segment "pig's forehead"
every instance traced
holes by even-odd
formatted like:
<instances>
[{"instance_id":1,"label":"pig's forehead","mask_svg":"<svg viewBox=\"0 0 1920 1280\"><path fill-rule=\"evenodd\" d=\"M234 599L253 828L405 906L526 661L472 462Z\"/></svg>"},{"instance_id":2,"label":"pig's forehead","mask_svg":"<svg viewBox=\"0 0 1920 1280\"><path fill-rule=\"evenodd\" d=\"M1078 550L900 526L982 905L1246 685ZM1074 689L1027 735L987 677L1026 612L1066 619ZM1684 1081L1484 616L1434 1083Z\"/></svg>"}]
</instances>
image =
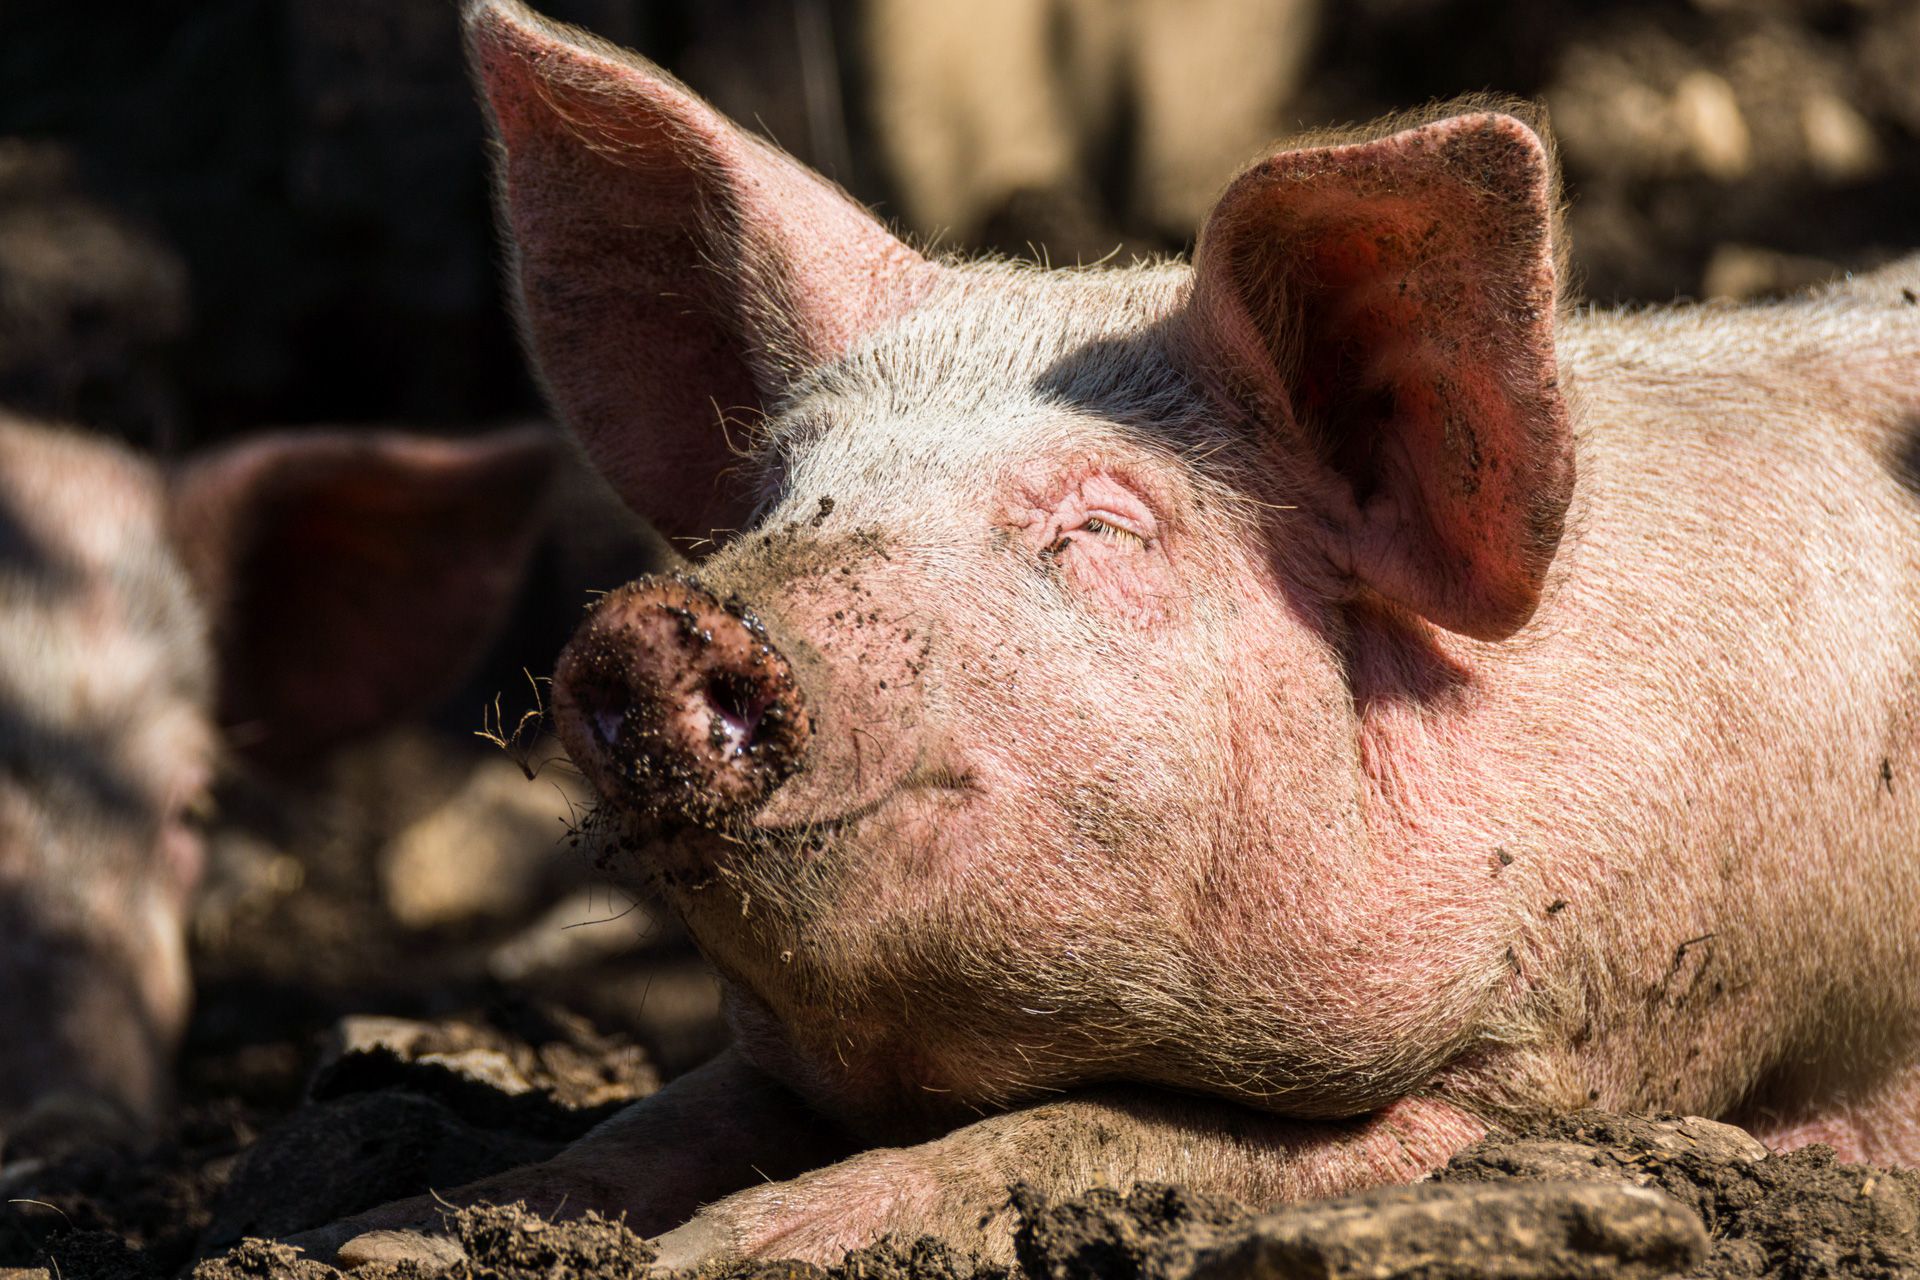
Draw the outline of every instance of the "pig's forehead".
<instances>
[{"instance_id":1,"label":"pig's forehead","mask_svg":"<svg viewBox=\"0 0 1920 1280\"><path fill-rule=\"evenodd\" d=\"M953 268L924 302L835 363L804 379L772 424L769 443L796 481L823 475L844 482L869 471L878 478L906 471L978 478L1077 446L1134 441L1183 449L1207 421L1198 392L1171 359L1164 340L1167 323L1183 302L1191 272L1182 264L1158 264L1119 270L1046 271L1007 264Z\"/></svg>"},{"instance_id":2,"label":"pig's forehead","mask_svg":"<svg viewBox=\"0 0 1920 1280\"><path fill-rule=\"evenodd\" d=\"M0 416L0 564L9 572L102 576L133 559L150 556L156 536L163 527L162 491L153 469L116 446L72 432Z\"/></svg>"},{"instance_id":3,"label":"pig's forehead","mask_svg":"<svg viewBox=\"0 0 1920 1280\"><path fill-rule=\"evenodd\" d=\"M114 446L71 433L0 419L0 720L70 737L123 736L126 725L173 720L172 706L201 706L211 697L211 675L205 619L166 540L161 482L151 466ZM14 735L0 734L0 752L15 749Z\"/></svg>"}]
</instances>

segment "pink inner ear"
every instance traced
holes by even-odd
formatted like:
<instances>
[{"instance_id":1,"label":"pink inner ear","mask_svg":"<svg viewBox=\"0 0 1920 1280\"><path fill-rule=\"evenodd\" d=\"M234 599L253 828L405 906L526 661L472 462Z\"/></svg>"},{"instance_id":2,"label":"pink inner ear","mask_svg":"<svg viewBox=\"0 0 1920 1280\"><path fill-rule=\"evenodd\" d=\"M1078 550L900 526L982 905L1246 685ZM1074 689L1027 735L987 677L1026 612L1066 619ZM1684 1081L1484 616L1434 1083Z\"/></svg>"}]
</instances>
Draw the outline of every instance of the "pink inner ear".
<instances>
[{"instance_id":1,"label":"pink inner ear","mask_svg":"<svg viewBox=\"0 0 1920 1280\"><path fill-rule=\"evenodd\" d=\"M737 523L747 502L725 479L737 459L722 417L747 430L798 370L842 354L871 329L916 303L937 271L835 187L731 124L662 72L516 7L495 3L469 15L470 39L502 143L505 210L516 242L525 327L556 406L627 502L670 532L696 538Z\"/></svg>"},{"instance_id":2,"label":"pink inner ear","mask_svg":"<svg viewBox=\"0 0 1920 1280\"><path fill-rule=\"evenodd\" d=\"M1279 154L1242 177L1222 200L1202 237L1193 316L1200 339L1284 436L1305 447L1321 479L1318 503L1340 530L1332 548L1358 578L1444 627L1491 639L1511 633L1531 615L1557 543L1572 482L1571 434L1556 380L1552 338L1551 175L1543 146L1527 126L1510 117L1486 114L1449 119L1373 142Z\"/></svg>"}]
</instances>

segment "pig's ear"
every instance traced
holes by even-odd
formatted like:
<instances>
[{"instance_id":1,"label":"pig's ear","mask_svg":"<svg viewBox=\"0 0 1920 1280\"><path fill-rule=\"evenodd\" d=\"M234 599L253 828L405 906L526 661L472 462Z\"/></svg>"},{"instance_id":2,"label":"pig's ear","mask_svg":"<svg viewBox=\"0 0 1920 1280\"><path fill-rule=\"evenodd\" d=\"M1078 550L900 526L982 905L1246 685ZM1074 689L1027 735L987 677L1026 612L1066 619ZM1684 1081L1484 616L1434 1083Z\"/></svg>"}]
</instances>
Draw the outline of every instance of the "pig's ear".
<instances>
[{"instance_id":1,"label":"pig's ear","mask_svg":"<svg viewBox=\"0 0 1920 1280\"><path fill-rule=\"evenodd\" d=\"M443 441L390 433L299 432L265 436L192 460L169 478L172 539L209 611L220 665L220 713L235 746L273 765L290 764L387 721L428 708L470 672L510 607L541 527L540 513L559 454L559 441L548 431L526 428L468 441Z\"/></svg>"},{"instance_id":2,"label":"pig's ear","mask_svg":"<svg viewBox=\"0 0 1920 1280\"><path fill-rule=\"evenodd\" d=\"M477 0L465 9L470 53L497 135L503 217L512 234L523 331L553 402L617 493L671 535L695 538L738 525L751 503L735 474L742 431L775 402L796 372L845 352L864 332L913 305L938 271L833 185L736 127L657 67L572 28L542 19L514 0Z\"/></svg>"},{"instance_id":3,"label":"pig's ear","mask_svg":"<svg viewBox=\"0 0 1920 1280\"><path fill-rule=\"evenodd\" d=\"M1450 630L1489 640L1510 635L1531 617L1562 530L1574 476L1572 435L1555 368L1554 170L1541 134L1513 114L1483 112L1456 116L1369 141L1283 152L1245 172L1221 198L1200 236L1190 330L1206 367L1231 397L1270 425L1303 462L1308 500L1328 522L1334 562L1370 588Z\"/></svg>"}]
</instances>

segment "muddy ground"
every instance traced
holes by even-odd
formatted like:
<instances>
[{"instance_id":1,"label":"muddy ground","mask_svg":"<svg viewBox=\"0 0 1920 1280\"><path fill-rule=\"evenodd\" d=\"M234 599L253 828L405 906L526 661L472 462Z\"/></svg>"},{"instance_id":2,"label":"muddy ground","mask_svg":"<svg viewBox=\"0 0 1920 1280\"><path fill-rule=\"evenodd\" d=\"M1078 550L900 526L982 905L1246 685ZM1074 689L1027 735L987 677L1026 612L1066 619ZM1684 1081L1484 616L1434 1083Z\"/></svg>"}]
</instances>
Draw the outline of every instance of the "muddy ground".
<instances>
[{"instance_id":1,"label":"muddy ground","mask_svg":"<svg viewBox=\"0 0 1920 1280\"><path fill-rule=\"evenodd\" d=\"M191 930L198 1000L179 1066L179 1106L153 1143L89 1144L83 1125L11 1137L0 1181L0 1268L45 1264L44 1246L71 1231L105 1230L121 1236L164 1273L190 1260L237 1159L267 1133L282 1135L333 1097L378 1094L379 1064L357 1054L321 1071L359 1036L383 1036L416 1057L459 1062L478 1082L417 1107L359 1112L380 1149L365 1149L353 1178L384 1199L417 1180L441 1184L551 1150L597 1117L711 1055L722 1042L716 987L674 927L606 879L565 837L581 792L544 754L513 757L474 738L412 729L344 754L322 776L291 783L237 779L226 784L211 845L211 875ZM499 1130L435 1131L442 1109L474 1109ZM424 1042L400 1038L386 1019L454 1019ZM312 1199L319 1213L352 1211L344 1200ZM270 1215L246 1224L258 1232L288 1229ZM301 1179L275 1174L275 1183L307 1195ZM529 784L523 762L542 775Z\"/></svg>"}]
</instances>

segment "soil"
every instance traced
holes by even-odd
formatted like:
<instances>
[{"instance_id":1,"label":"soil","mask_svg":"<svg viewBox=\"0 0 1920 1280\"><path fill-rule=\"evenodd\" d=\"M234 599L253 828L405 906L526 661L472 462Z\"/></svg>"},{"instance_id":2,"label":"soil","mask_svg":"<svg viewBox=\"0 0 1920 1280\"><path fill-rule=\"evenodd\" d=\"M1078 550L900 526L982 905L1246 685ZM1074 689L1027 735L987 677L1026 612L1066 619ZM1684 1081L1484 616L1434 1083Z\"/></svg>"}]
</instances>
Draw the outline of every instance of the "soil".
<instances>
[{"instance_id":1,"label":"soil","mask_svg":"<svg viewBox=\"0 0 1920 1280\"><path fill-rule=\"evenodd\" d=\"M1815 1146L1774 1156L1743 1148L1739 1131L1701 1121L1670 1122L1582 1113L1556 1119L1519 1141L1481 1143L1457 1156L1438 1180L1474 1182L1515 1178L1603 1178L1657 1188L1696 1213L1712 1237L1712 1255L1690 1275L1713 1280L1771 1276L1783 1280L1844 1277L1874 1280L1920 1275L1920 1173L1841 1163L1827 1147Z\"/></svg>"},{"instance_id":2,"label":"soil","mask_svg":"<svg viewBox=\"0 0 1920 1280\"><path fill-rule=\"evenodd\" d=\"M521 765L482 743L413 729L342 755L323 776L293 784L257 778L230 781L211 843L210 881L192 926L198 1003L178 1067L178 1106L159 1134L136 1138L107 1129L42 1149L14 1140L0 1169L0 1272L60 1263L62 1275L177 1274L202 1248L300 1229L430 1185L448 1186L552 1152L621 1105L714 1053L723 1041L716 989L679 933L565 847L563 819L577 811L577 786L498 788L487 777ZM427 896L394 873L402 866L418 881L445 882L447 861L484 866L525 893L519 913L501 917L487 899L436 897L430 924L416 924ZM525 838L530 821L551 831L545 840ZM544 747L529 762L548 777Z\"/></svg>"}]
</instances>

